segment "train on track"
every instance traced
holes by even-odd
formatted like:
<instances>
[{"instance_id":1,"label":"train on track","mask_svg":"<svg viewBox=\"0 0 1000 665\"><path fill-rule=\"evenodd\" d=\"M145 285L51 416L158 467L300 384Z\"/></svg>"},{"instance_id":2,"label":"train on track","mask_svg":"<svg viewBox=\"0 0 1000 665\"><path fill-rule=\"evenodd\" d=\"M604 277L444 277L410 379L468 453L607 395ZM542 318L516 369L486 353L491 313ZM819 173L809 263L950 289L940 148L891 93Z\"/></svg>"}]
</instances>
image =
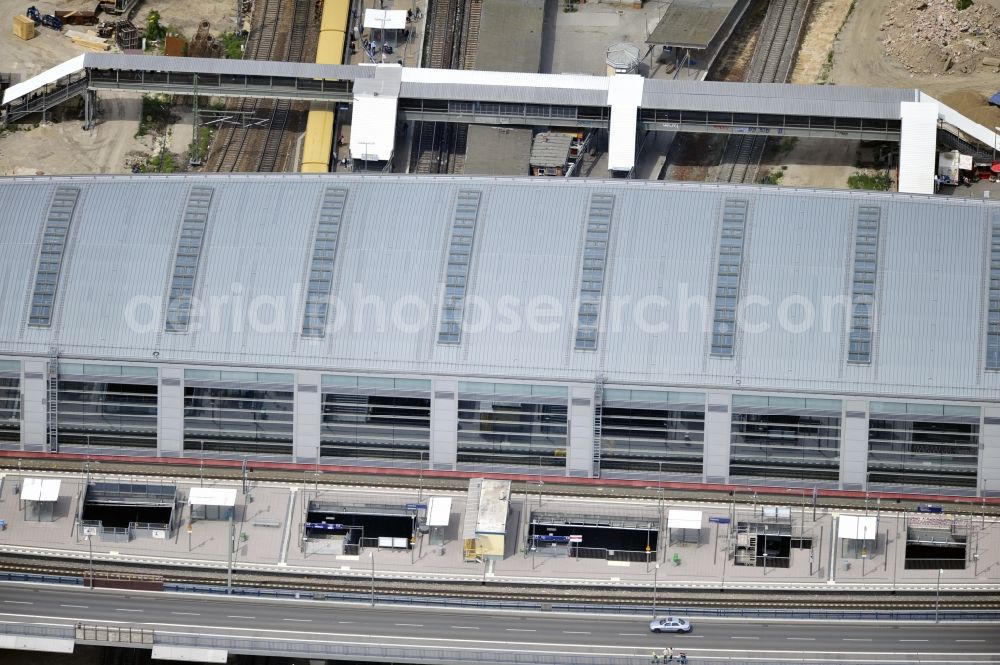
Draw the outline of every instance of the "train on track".
<instances>
[{"instance_id":1,"label":"train on track","mask_svg":"<svg viewBox=\"0 0 1000 665\"><path fill-rule=\"evenodd\" d=\"M302 153L301 171L305 173L325 173L330 171L336 122L336 111L335 104L328 102L314 102L311 106L308 115ZM325 0L323 8L316 58L316 64L335 65L343 64L347 40L348 19L352 0Z\"/></svg>"}]
</instances>

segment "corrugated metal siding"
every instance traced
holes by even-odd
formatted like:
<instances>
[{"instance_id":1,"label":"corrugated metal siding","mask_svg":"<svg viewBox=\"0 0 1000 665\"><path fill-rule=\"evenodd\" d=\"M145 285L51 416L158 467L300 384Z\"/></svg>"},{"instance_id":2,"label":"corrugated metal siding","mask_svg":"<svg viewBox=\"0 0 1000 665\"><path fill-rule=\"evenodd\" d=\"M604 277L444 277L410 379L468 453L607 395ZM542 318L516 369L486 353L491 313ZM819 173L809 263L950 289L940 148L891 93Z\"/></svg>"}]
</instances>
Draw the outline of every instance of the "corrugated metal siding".
<instances>
[{"instance_id":1,"label":"corrugated metal siding","mask_svg":"<svg viewBox=\"0 0 1000 665\"><path fill-rule=\"evenodd\" d=\"M637 190L618 198L617 229L614 236L605 300L611 308L602 319L607 327L600 339L608 382L618 377L633 377L639 381L653 381L669 372L679 384L699 383L703 379L702 363L705 352L705 318L710 316L712 283L708 279L715 265L715 220L718 208L718 199L714 190L699 188ZM708 303L704 308L694 305L688 310L681 301ZM635 323L637 314L650 324L645 330ZM648 304L644 312L638 312L642 298Z\"/></svg>"},{"instance_id":2,"label":"corrugated metal siding","mask_svg":"<svg viewBox=\"0 0 1000 665\"><path fill-rule=\"evenodd\" d=\"M898 188L900 192L927 194L934 194L934 175L936 171L936 148L938 113L937 104L932 102L908 103L901 105L901 129Z\"/></svg>"},{"instance_id":3,"label":"corrugated metal siding","mask_svg":"<svg viewBox=\"0 0 1000 665\"><path fill-rule=\"evenodd\" d=\"M677 81L646 79L641 105L645 108L730 111L734 112L899 119L900 102L916 100L917 91L912 89L866 88L843 86L810 86L786 84L754 84L714 82Z\"/></svg>"},{"instance_id":4,"label":"corrugated metal siding","mask_svg":"<svg viewBox=\"0 0 1000 665\"><path fill-rule=\"evenodd\" d=\"M939 210L909 202L902 205L889 207L884 215L886 246L879 277L885 281L878 313L877 345L878 379L893 383L912 383L914 389L931 394L943 386L960 386L975 378L972 370L980 369L979 343L981 326L971 325L981 317L982 291L980 287L983 277L981 257L985 216L982 211L964 211L959 208L943 207Z\"/></svg>"},{"instance_id":5,"label":"corrugated metal siding","mask_svg":"<svg viewBox=\"0 0 1000 665\"><path fill-rule=\"evenodd\" d=\"M82 56L84 67L90 69L114 69L138 71L246 75L335 79L340 78L355 79L375 77L375 68L349 65L319 65L312 63L224 59L190 58L183 57L130 55L99 53L87 53Z\"/></svg>"},{"instance_id":6,"label":"corrugated metal siding","mask_svg":"<svg viewBox=\"0 0 1000 665\"><path fill-rule=\"evenodd\" d=\"M843 261L850 239L852 201L847 197L828 196L806 197L770 197L763 193L751 199L749 230L743 274L742 301L746 307L746 329L738 335L736 348L743 387L795 378L803 381L822 382L837 377L842 360L840 351L844 336L845 305L831 309L824 322L824 303L831 303L844 294L845 277L849 268ZM766 327L766 332L751 332L757 326ZM757 298L762 305L750 304L749 298ZM812 318L807 330L800 331Z\"/></svg>"},{"instance_id":7,"label":"corrugated metal siding","mask_svg":"<svg viewBox=\"0 0 1000 665\"><path fill-rule=\"evenodd\" d=\"M400 85L400 97L415 99L432 99L518 103L593 106L607 106L607 89L579 89L555 87L506 86L475 83L425 82L404 82Z\"/></svg>"},{"instance_id":8,"label":"corrugated metal siding","mask_svg":"<svg viewBox=\"0 0 1000 665\"><path fill-rule=\"evenodd\" d=\"M12 179L2 179L0 183L0 210L4 211L0 217L0 290L0 340L20 340L26 331L27 315L39 251L40 234L45 221L48 204L55 187L22 187ZM52 331L33 329L38 332L41 339L47 339Z\"/></svg>"},{"instance_id":9,"label":"corrugated metal siding","mask_svg":"<svg viewBox=\"0 0 1000 665\"><path fill-rule=\"evenodd\" d=\"M284 366L346 371L590 381L601 371L612 381L631 384L750 388L823 392L994 398L1000 388L1000 374L982 371L980 355L983 292L982 245L987 210L997 209L995 202L912 196L656 182L393 176L202 175L189 177L23 178L0 181L0 206L11 213L0 220L0 353L43 355L54 342L66 357L149 359L158 350L160 361L264 367ZM454 198L459 188L482 191L483 200L469 295L495 305L505 295L526 307L533 297L551 296L564 310L553 331L504 332L496 324L465 335L457 348L435 344L437 306ZM813 300L845 293L854 209L861 200L881 205L885 222L877 340L872 367L846 366L843 319L796 334L777 327L777 304L795 294ZM688 331L679 330L678 302L684 293L711 302L721 202L726 196L750 199L745 294L763 296L773 305L755 311L751 320L773 324L769 332L739 337L735 359L708 359L706 335L692 306ZM163 299L187 188L196 183L216 189L197 293L202 300L218 298L217 329L200 320L189 334L162 334L160 324L145 330L128 325L123 316L133 298ZM388 323L381 330L370 305L355 327L355 308L321 340L301 339L301 301L318 201L333 181L350 190L333 289L339 299L372 296L383 302ZM52 190L60 184L78 185L84 191L62 290L64 305L51 330L25 329L23 312L32 279L37 234ZM618 329L608 309L597 353L573 353L573 325L587 203L593 190L612 193L616 201L604 302L625 312ZM633 322L634 303L648 295L667 298L667 331L640 330ZM259 296L280 301L282 321L275 331L254 329L241 314ZM398 330L391 323L393 304L405 304L408 297L427 303L426 324L414 332ZM419 309L405 308L410 323ZM265 302L266 322L274 308Z\"/></svg>"}]
</instances>

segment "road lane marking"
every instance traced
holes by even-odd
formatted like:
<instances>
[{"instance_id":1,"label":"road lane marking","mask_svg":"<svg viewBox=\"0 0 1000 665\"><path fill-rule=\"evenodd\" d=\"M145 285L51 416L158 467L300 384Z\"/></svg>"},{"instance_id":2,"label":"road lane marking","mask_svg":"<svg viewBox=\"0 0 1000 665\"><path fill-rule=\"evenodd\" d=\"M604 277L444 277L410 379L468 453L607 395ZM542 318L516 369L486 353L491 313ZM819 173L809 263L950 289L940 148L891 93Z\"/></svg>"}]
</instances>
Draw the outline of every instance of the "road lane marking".
<instances>
[{"instance_id":1,"label":"road lane marking","mask_svg":"<svg viewBox=\"0 0 1000 665\"><path fill-rule=\"evenodd\" d=\"M760 638L757 636L733 636L729 639L743 639L756 640Z\"/></svg>"},{"instance_id":2,"label":"road lane marking","mask_svg":"<svg viewBox=\"0 0 1000 665\"><path fill-rule=\"evenodd\" d=\"M310 622L313 620L309 619L308 619L286 618L284 618L283 621L296 622Z\"/></svg>"},{"instance_id":3,"label":"road lane marking","mask_svg":"<svg viewBox=\"0 0 1000 665\"><path fill-rule=\"evenodd\" d=\"M88 609L88 606L79 605L61 604L60 607L69 608L73 608Z\"/></svg>"},{"instance_id":4,"label":"road lane marking","mask_svg":"<svg viewBox=\"0 0 1000 665\"><path fill-rule=\"evenodd\" d=\"M338 621L338 624L353 624L357 622L349 621Z\"/></svg>"},{"instance_id":5,"label":"road lane marking","mask_svg":"<svg viewBox=\"0 0 1000 665\"><path fill-rule=\"evenodd\" d=\"M785 639L790 640L811 641L813 641L817 638L797 637L788 637Z\"/></svg>"},{"instance_id":6,"label":"road lane marking","mask_svg":"<svg viewBox=\"0 0 1000 665\"><path fill-rule=\"evenodd\" d=\"M450 627L454 629L475 630L479 630L480 628L481 627L471 626L452 626Z\"/></svg>"},{"instance_id":7,"label":"road lane marking","mask_svg":"<svg viewBox=\"0 0 1000 665\"><path fill-rule=\"evenodd\" d=\"M537 632L536 629L528 629L510 628L505 629L508 631L517 632Z\"/></svg>"},{"instance_id":8,"label":"road lane marking","mask_svg":"<svg viewBox=\"0 0 1000 665\"><path fill-rule=\"evenodd\" d=\"M587 631L561 631L565 634L577 634L588 635L592 633L588 631Z\"/></svg>"},{"instance_id":9,"label":"road lane marking","mask_svg":"<svg viewBox=\"0 0 1000 665\"><path fill-rule=\"evenodd\" d=\"M132 612L142 612L145 610L139 609L138 609L116 608L115 607L115 611Z\"/></svg>"},{"instance_id":10,"label":"road lane marking","mask_svg":"<svg viewBox=\"0 0 1000 665\"><path fill-rule=\"evenodd\" d=\"M843 641L858 641L871 642L873 638L843 638L842 637Z\"/></svg>"},{"instance_id":11,"label":"road lane marking","mask_svg":"<svg viewBox=\"0 0 1000 665\"><path fill-rule=\"evenodd\" d=\"M898 641L903 642L927 642L930 640L926 639L901 639Z\"/></svg>"},{"instance_id":12,"label":"road lane marking","mask_svg":"<svg viewBox=\"0 0 1000 665\"><path fill-rule=\"evenodd\" d=\"M957 639L954 641L959 642L965 642L982 643L986 641L983 639Z\"/></svg>"},{"instance_id":13,"label":"road lane marking","mask_svg":"<svg viewBox=\"0 0 1000 665\"><path fill-rule=\"evenodd\" d=\"M196 616L200 616L200 613L182 612L172 611L171 614L177 615Z\"/></svg>"},{"instance_id":14,"label":"road lane marking","mask_svg":"<svg viewBox=\"0 0 1000 665\"><path fill-rule=\"evenodd\" d=\"M631 633L627 634L619 634L619 636L642 636L645 634L636 634Z\"/></svg>"},{"instance_id":15,"label":"road lane marking","mask_svg":"<svg viewBox=\"0 0 1000 665\"><path fill-rule=\"evenodd\" d=\"M247 619L251 620L255 620L255 617L251 616L235 615L227 615L227 618Z\"/></svg>"},{"instance_id":16,"label":"road lane marking","mask_svg":"<svg viewBox=\"0 0 1000 665\"><path fill-rule=\"evenodd\" d=\"M423 627L423 624L401 623L396 623L395 626L402 627Z\"/></svg>"},{"instance_id":17,"label":"road lane marking","mask_svg":"<svg viewBox=\"0 0 1000 665\"><path fill-rule=\"evenodd\" d=\"M21 601L5 600L2 602L9 604L18 604L29 605L33 604L32 602L28 601Z\"/></svg>"}]
</instances>

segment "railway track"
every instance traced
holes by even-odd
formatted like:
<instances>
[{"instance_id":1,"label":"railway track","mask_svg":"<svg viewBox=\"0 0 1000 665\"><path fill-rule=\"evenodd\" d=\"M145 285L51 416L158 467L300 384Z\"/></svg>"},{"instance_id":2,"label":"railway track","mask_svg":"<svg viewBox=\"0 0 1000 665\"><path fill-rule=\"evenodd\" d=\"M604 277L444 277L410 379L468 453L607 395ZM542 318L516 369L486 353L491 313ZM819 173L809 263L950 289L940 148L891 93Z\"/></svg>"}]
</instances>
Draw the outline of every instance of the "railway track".
<instances>
[{"instance_id":1,"label":"railway track","mask_svg":"<svg viewBox=\"0 0 1000 665\"><path fill-rule=\"evenodd\" d=\"M709 592L703 589L671 589L667 583L657 587L672 604L693 608L718 609L730 608L771 609L883 610L914 611L926 610L937 597L934 593L901 591L891 595L879 590L864 595L833 592L828 593L775 591L767 594L754 590L741 591ZM543 603L594 604L599 599L604 604L646 607L650 601L650 589L626 589L596 585L567 587L554 585L518 586L501 584L457 583L453 581L432 582L376 579L377 593L416 598L451 598L467 600ZM370 578L303 577L292 574L280 575L251 574L234 572L233 587L303 591L318 594L369 594L371 586ZM201 585L225 585L225 574L187 569L182 571L165 569L154 573L141 573L119 566L107 566L95 561L95 579L101 582L120 583L123 587L156 584ZM0 571L89 578L88 566L75 561L20 562L5 556L0 562ZM1000 596L992 592L941 593L939 600L941 609L960 610L1000 610Z\"/></svg>"},{"instance_id":2,"label":"railway track","mask_svg":"<svg viewBox=\"0 0 1000 665\"><path fill-rule=\"evenodd\" d=\"M732 502L741 505L766 501L805 510L812 509L811 490L784 488L768 491L764 488L747 488L734 494L710 489L674 489L666 486L661 493L651 480L648 487L597 486L590 484L545 484L545 495L555 497L590 497L671 501ZM127 476L162 479L240 480L242 476L239 461L232 461L233 467L154 465L132 462L88 461L72 459L41 459L0 457L0 468L17 475L35 471L66 473L92 472L101 476ZM295 483L328 487L342 486L378 489L415 489L449 491L466 491L469 481L464 478L423 477L321 472L310 470L282 470L251 464L253 485L264 482ZM818 495L814 506L826 510L877 509L888 514L895 512L916 510L918 505L929 502L943 503L941 496L894 498L879 502L874 494L870 499ZM951 515L973 519L1000 516L1000 503L982 501L981 505L973 498L964 497L961 504L946 505L946 511ZM512 494L537 493L537 480L512 482Z\"/></svg>"},{"instance_id":3,"label":"railway track","mask_svg":"<svg viewBox=\"0 0 1000 665\"><path fill-rule=\"evenodd\" d=\"M291 111L291 100L278 100L273 105L265 139L256 170L258 172L272 172L276 170L285 132ZM309 0L295 0L291 30L289 34L289 40L285 61L301 62L304 52L310 16L313 3Z\"/></svg>"},{"instance_id":4,"label":"railway track","mask_svg":"<svg viewBox=\"0 0 1000 665\"><path fill-rule=\"evenodd\" d=\"M244 59L255 60L270 60L277 34L282 0L264 0L263 10L257 16L261 16L256 25L256 29L252 29L244 51ZM220 172L232 172L236 170L250 134L250 128L229 126L222 130L217 140L222 146L222 150L211 169ZM257 111L261 104L258 100L243 98L237 104L236 110L240 112L241 117Z\"/></svg>"},{"instance_id":5,"label":"railway track","mask_svg":"<svg viewBox=\"0 0 1000 665\"><path fill-rule=\"evenodd\" d=\"M426 66L433 68L474 69L483 0L432 0L428 13L429 38L426 49ZM415 123L409 171L424 174L461 172L464 167L466 140L468 128L467 124L435 123Z\"/></svg>"},{"instance_id":6,"label":"railway track","mask_svg":"<svg viewBox=\"0 0 1000 665\"><path fill-rule=\"evenodd\" d=\"M809 6L811 0L771 0L751 62L744 80L751 83L783 83L787 82ZM755 182L767 138L756 136L734 135L726 143L718 180L735 183Z\"/></svg>"},{"instance_id":7,"label":"railway track","mask_svg":"<svg viewBox=\"0 0 1000 665\"><path fill-rule=\"evenodd\" d=\"M226 127L220 133L218 144L222 146L220 153L210 163L209 171L232 172L239 170L272 171L277 167L291 111L291 102L287 100L266 100L242 99L235 108L242 114L268 117L265 136L261 139L262 127ZM252 30L244 54L244 59L263 60L301 61L304 52L312 8L311 0L294 0L292 21L286 39L282 39L282 11L285 0L265 0L256 29Z\"/></svg>"}]
</instances>

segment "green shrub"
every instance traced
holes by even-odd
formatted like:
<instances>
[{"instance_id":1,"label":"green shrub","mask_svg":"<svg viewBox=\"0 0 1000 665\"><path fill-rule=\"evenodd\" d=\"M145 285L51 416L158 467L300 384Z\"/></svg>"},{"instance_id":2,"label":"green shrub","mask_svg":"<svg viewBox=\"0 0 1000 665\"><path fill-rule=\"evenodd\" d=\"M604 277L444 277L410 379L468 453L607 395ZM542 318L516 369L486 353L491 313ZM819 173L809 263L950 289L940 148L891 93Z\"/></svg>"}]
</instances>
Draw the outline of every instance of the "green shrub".
<instances>
[{"instance_id":1,"label":"green shrub","mask_svg":"<svg viewBox=\"0 0 1000 665\"><path fill-rule=\"evenodd\" d=\"M955 0L955 7L958 11L962 11L972 6L973 2L972 0Z\"/></svg>"},{"instance_id":2,"label":"green shrub","mask_svg":"<svg viewBox=\"0 0 1000 665\"><path fill-rule=\"evenodd\" d=\"M779 185L784 175L784 170L773 170L766 173L761 180L761 184L774 185Z\"/></svg>"},{"instance_id":3,"label":"green shrub","mask_svg":"<svg viewBox=\"0 0 1000 665\"><path fill-rule=\"evenodd\" d=\"M244 37L236 33L228 32L220 35L218 39L222 43L226 58L231 59L240 59L242 56L242 47L245 41Z\"/></svg>"},{"instance_id":4,"label":"green shrub","mask_svg":"<svg viewBox=\"0 0 1000 665\"><path fill-rule=\"evenodd\" d=\"M160 23L160 12L153 10L148 13L146 24L146 30L145 35L148 41L158 40L165 36L166 30Z\"/></svg>"},{"instance_id":5,"label":"green shrub","mask_svg":"<svg viewBox=\"0 0 1000 665\"><path fill-rule=\"evenodd\" d=\"M892 179L889 172L878 172L874 173L856 172L848 178L847 184L849 188L853 189L883 191L889 191L892 186Z\"/></svg>"}]
</instances>

